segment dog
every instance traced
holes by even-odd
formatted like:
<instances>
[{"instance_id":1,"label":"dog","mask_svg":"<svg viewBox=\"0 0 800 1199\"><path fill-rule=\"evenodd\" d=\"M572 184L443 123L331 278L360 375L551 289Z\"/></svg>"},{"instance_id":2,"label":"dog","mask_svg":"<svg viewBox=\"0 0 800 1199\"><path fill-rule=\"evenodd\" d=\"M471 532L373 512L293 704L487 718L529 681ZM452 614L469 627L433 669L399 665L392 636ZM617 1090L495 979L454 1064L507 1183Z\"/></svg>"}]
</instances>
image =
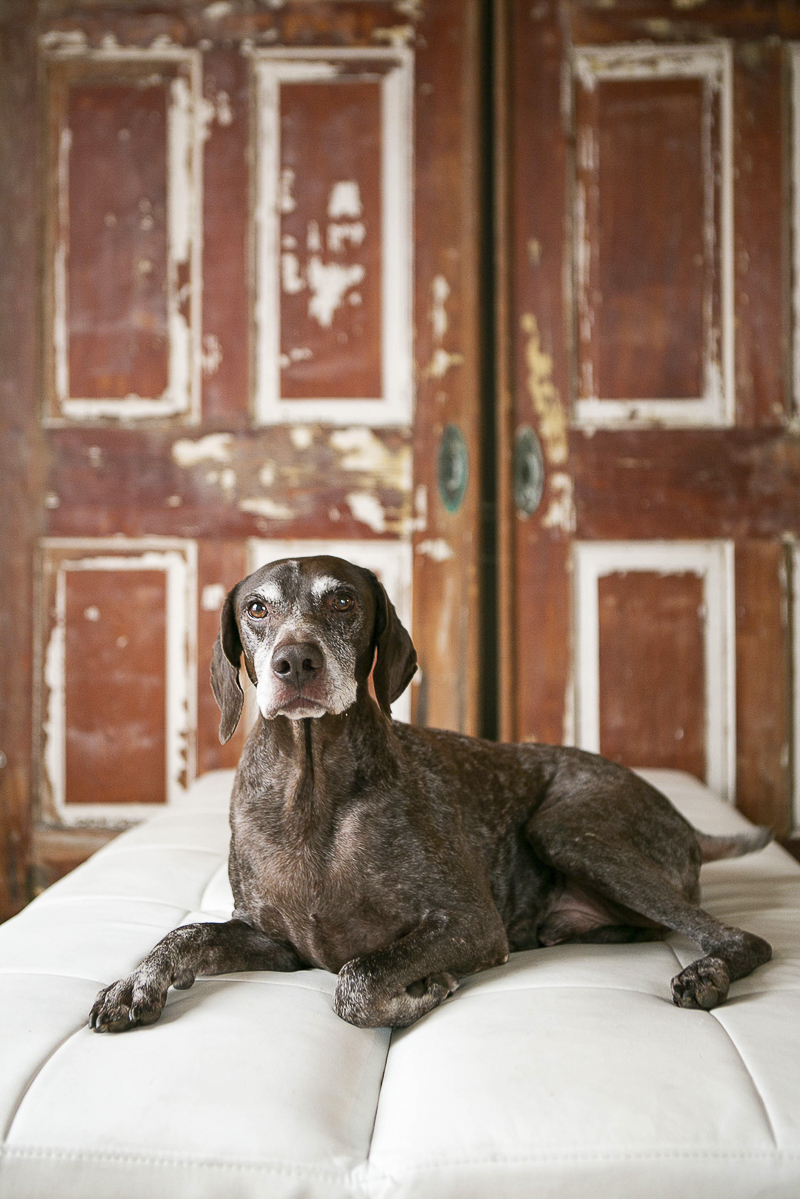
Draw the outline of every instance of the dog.
<instances>
[{"instance_id":1,"label":"dog","mask_svg":"<svg viewBox=\"0 0 800 1199\"><path fill-rule=\"evenodd\" d=\"M259 715L243 750L232 793L229 872L235 906L230 922L181 926L166 935L131 975L100 991L88 1021L96 1032L118 1032L158 1020L170 986L187 989L198 976L250 970L292 971L316 967L337 973L333 1007L338 1016L358 1027L408 1026L452 995L462 977L506 962L510 952L567 942L622 942L655 939L674 929L697 943L705 954L672 979L672 1000L681 1007L709 1009L725 1000L730 984L771 958L771 945L756 935L723 924L698 906L701 862L752 852L771 839L767 829L725 838L698 833L660 792L624 767L579 749L536 744L503 744L392 721L391 708L417 670L416 649L376 575L331 555L273 561L235 585L224 602L212 660L212 688L221 711L220 740L229 741L242 715L241 660L256 691Z\"/></svg>"}]
</instances>

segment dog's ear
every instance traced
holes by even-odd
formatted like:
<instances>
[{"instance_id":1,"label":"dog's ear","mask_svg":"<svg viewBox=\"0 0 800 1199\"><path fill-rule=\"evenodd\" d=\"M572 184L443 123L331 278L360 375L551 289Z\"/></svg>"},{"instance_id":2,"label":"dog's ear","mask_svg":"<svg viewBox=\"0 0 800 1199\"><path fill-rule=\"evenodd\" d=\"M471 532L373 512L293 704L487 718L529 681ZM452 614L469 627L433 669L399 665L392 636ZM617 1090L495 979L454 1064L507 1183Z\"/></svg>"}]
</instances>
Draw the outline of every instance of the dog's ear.
<instances>
[{"instance_id":1,"label":"dog's ear","mask_svg":"<svg viewBox=\"0 0 800 1199\"><path fill-rule=\"evenodd\" d=\"M213 646L211 669L211 685L217 703L221 711L219 734L220 742L224 744L230 739L235 731L242 713L244 698L239 678L239 669L242 652L242 647L234 610L235 587L227 596L223 605L220 622L220 632Z\"/></svg>"},{"instance_id":2,"label":"dog's ear","mask_svg":"<svg viewBox=\"0 0 800 1199\"><path fill-rule=\"evenodd\" d=\"M417 654L410 636L402 624L393 605L381 583L372 572L368 572L371 576L372 586L377 605L374 641L377 653L373 674L373 683L378 703L385 714L391 718L391 706L407 687L417 669Z\"/></svg>"}]
</instances>

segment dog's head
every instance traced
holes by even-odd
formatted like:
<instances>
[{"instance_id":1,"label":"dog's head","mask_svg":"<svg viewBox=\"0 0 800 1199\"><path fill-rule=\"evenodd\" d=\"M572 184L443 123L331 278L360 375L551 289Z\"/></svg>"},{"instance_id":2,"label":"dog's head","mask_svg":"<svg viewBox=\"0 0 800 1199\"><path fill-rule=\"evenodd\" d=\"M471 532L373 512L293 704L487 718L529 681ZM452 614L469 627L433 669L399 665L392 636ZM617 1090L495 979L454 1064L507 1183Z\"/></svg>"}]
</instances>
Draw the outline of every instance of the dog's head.
<instances>
[{"instance_id":1,"label":"dog's head","mask_svg":"<svg viewBox=\"0 0 800 1199\"><path fill-rule=\"evenodd\" d=\"M220 740L226 743L236 729L244 705L238 670L243 656L247 674L256 687L259 710L267 721L279 716L297 719L343 713L352 705L373 671L374 692L385 715L410 681L417 668L416 651L381 583L372 572L331 556L279 560L261 568L233 587L222 608L220 633L214 645L211 670L212 689L221 711Z\"/></svg>"}]
</instances>

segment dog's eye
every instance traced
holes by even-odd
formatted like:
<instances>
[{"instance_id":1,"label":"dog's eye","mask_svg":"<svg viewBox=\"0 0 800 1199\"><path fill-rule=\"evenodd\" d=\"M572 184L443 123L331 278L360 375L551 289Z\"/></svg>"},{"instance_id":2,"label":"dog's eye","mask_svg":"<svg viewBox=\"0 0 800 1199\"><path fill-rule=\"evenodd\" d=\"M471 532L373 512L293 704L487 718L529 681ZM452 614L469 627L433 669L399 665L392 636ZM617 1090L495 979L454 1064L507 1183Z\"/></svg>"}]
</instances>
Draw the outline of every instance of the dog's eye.
<instances>
[{"instance_id":1,"label":"dog's eye","mask_svg":"<svg viewBox=\"0 0 800 1199\"><path fill-rule=\"evenodd\" d=\"M253 599L247 603L246 608L248 615L257 620L263 620L268 614L268 608L266 603L260 599Z\"/></svg>"},{"instance_id":2,"label":"dog's eye","mask_svg":"<svg viewBox=\"0 0 800 1199\"><path fill-rule=\"evenodd\" d=\"M341 613L350 611L354 606L355 602L352 596L348 593L344 591L337 591L331 597L329 602L334 611Z\"/></svg>"}]
</instances>

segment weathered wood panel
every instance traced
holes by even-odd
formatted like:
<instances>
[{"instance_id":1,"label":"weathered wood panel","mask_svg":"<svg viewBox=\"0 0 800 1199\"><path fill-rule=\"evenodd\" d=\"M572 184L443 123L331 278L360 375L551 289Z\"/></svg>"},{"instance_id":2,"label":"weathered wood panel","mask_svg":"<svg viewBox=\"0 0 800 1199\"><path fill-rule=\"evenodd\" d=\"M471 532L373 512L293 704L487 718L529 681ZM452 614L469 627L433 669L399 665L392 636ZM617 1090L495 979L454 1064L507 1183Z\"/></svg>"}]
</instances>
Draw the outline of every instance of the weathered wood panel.
<instances>
[{"instance_id":1,"label":"weathered wood panel","mask_svg":"<svg viewBox=\"0 0 800 1199\"><path fill-rule=\"evenodd\" d=\"M565 305L563 253L567 244L567 144L562 117L563 26L558 2L532 6L511 0L500 10L498 43L507 58L498 135L506 144L511 173L499 201L507 231L507 277L500 282L508 297L507 318L499 330L499 351L507 360L511 404L501 411L497 453L512 463L517 430L531 426L541 443L544 466L543 494L539 508L529 516L516 507L511 486L499 497L498 512L501 540L501 733L506 738L560 742L571 738L571 540L574 520L568 442L570 379L568 343L569 319Z\"/></svg>"},{"instance_id":2,"label":"weathered wood panel","mask_svg":"<svg viewBox=\"0 0 800 1199\"><path fill-rule=\"evenodd\" d=\"M580 538L732 537L739 538L779 537L785 532L800 532L800 440L777 432L739 430L684 430L598 431L593 437L574 432L571 436L578 534Z\"/></svg>"},{"instance_id":3,"label":"weathered wood panel","mask_svg":"<svg viewBox=\"0 0 800 1199\"><path fill-rule=\"evenodd\" d=\"M777 835L785 835L790 831L790 713L792 708L788 618L788 586L786 549L781 541L747 540L736 546L737 714L737 804L751 820L773 827Z\"/></svg>"},{"instance_id":4,"label":"weathered wood panel","mask_svg":"<svg viewBox=\"0 0 800 1199\"><path fill-rule=\"evenodd\" d=\"M0 308L4 316L0 323L0 512L0 679L0 887L0 920L12 915L26 903L31 825L32 761L32 722L29 698L33 690L33 551L38 527L43 468L43 442L36 428L37 394L37 297L35 287L37 260L37 146L35 30L27 3L6 3L0 10L0 212Z\"/></svg>"},{"instance_id":5,"label":"weathered wood panel","mask_svg":"<svg viewBox=\"0 0 800 1199\"><path fill-rule=\"evenodd\" d=\"M164 572L148 570L120 571L91 569L65 572L64 626L65 804L166 803L167 647L166 643L167 587Z\"/></svg>"},{"instance_id":6,"label":"weathered wood panel","mask_svg":"<svg viewBox=\"0 0 800 1199\"><path fill-rule=\"evenodd\" d=\"M687 770L699 778L706 778L703 580L695 574L659 574L649 571L609 574L599 580L599 696L601 753L628 766L653 766Z\"/></svg>"},{"instance_id":7,"label":"weathered wood panel","mask_svg":"<svg viewBox=\"0 0 800 1199\"><path fill-rule=\"evenodd\" d=\"M416 34L414 133L415 154L414 301L416 404L413 425L414 481L414 631L422 666L415 697L417 722L476 734L481 727L481 685L479 680L481 581L481 484L482 462L480 403L481 337L479 261L479 212L480 176L479 139L480 35L478 3L445 0L423 7Z\"/></svg>"},{"instance_id":8,"label":"weathered wood panel","mask_svg":"<svg viewBox=\"0 0 800 1199\"><path fill-rule=\"evenodd\" d=\"M119 531L129 536L152 534L203 537L407 536L410 526L411 453L408 430L398 429L290 427L274 427L267 437L254 430L179 436L161 429L140 431L53 429L51 466L48 483L48 533L61 536L102 535Z\"/></svg>"},{"instance_id":9,"label":"weathered wood panel","mask_svg":"<svg viewBox=\"0 0 800 1199\"><path fill-rule=\"evenodd\" d=\"M382 318L381 87L379 82L338 80L334 82L284 83L280 86L281 258L281 397L289 399L328 397L375 398L382 394Z\"/></svg>"},{"instance_id":10,"label":"weathered wood panel","mask_svg":"<svg viewBox=\"0 0 800 1199\"><path fill-rule=\"evenodd\" d=\"M213 47L205 52L203 66L203 97L209 114L203 151L203 254L202 414L204 422L237 429L248 423L251 397L250 365L251 339L249 192L250 184L250 70L248 60L238 49Z\"/></svg>"},{"instance_id":11,"label":"weathered wood panel","mask_svg":"<svg viewBox=\"0 0 800 1199\"><path fill-rule=\"evenodd\" d=\"M66 174L67 224L65 236L67 370L70 396L121 399L131 394L157 398L167 389L169 370L167 186L167 85L141 86L95 84L73 86L69 91L65 127L62 133L61 163Z\"/></svg>"}]
</instances>

